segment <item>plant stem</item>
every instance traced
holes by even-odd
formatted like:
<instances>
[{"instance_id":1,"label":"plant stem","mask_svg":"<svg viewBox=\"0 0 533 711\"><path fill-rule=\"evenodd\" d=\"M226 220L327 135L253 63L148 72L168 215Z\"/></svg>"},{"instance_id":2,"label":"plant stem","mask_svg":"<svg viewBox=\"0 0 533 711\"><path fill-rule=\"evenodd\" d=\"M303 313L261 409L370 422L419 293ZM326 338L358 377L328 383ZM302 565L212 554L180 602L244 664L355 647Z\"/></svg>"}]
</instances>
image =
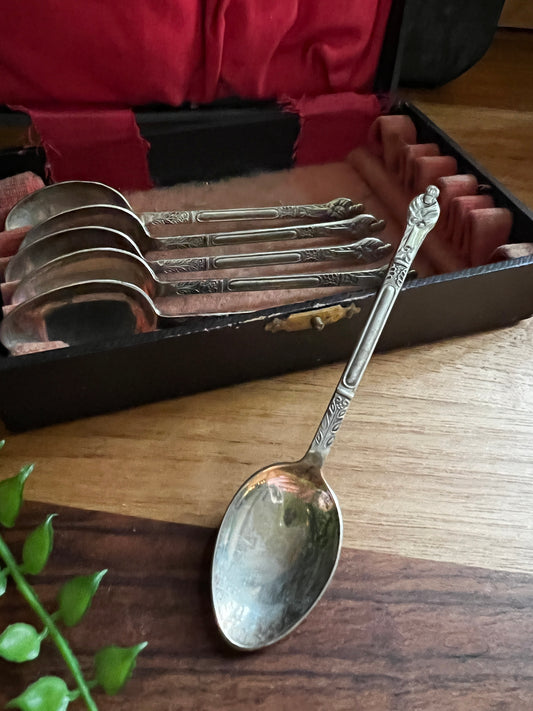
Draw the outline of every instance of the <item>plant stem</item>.
<instances>
[{"instance_id":1,"label":"plant stem","mask_svg":"<svg viewBox=\"0 0 533 711\"><path fill-rule=\"evenodd\" d=\"M78 662L67 641L63 636L52 618L43 607L31 585L27 582L3 537L0 534L0 556L4 561L19 591L36 614L49 631L50 636L54 641L75 681L81 696L84 700L88 711L99 711L93 699Z\"/></svg>"}]
</instances>

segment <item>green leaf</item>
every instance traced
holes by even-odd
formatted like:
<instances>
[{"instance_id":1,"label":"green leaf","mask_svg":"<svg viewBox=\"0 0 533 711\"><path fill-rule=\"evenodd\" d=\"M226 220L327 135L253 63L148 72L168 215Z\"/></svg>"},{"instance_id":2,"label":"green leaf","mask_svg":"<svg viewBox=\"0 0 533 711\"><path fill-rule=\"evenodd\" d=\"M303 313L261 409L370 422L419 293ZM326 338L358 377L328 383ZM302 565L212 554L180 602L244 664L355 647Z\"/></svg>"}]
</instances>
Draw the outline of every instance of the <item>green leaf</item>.
<instances>
[{"instance_id":1,"label":"green leaf","mask_svg":"<svg viewBox=\"0 0 533 711\"><path fill-rule=\"evenodd\" d=\"M46 520L29 534L24 544L22 553L23 567L24 572L32 574L37 574L41 572L45 566L47 562L53 546L53 533L52 520L56 514L50 514Z\"/></svg>"},{"instance_id":2,"label":"green leaf","mask_svg":"<svg viewBox=\"0 0 533 711\"><path fill-rule=\"evenodd\" d=\"M39 655L41 642L45 634L39 634L33 626L25 623L16 623L8 626L0 636L0 656L8 661L20 663L35 659Z\"/></svg>"},{"instance_id":3,"label":"green leaf","mask_svg":"<svg viewBox=\"0 0 533 711\"><path fill-rule=\"evenodd\" d=\"M0 482L0 523L8 528L14 525L19 513L22 504L22 500L25 481L33 469L33 465L25 465L16 476L6 479Z\"/></svg>"},{"instance_id":4,"label":"green leaf","mask_svg":"<svg viewBox=\"0 0 533 711\"><path fill-rule=\"evenodd\" d=\"M65 683L61 678L53 676L45 676L29 686L22 694L9 702L5 708L17 708L23 711L66 711L70 701L69 690Z\"/></svg>"},{"instance_id":5,"label":"green leaf","mask_svg":"<svg viewBox=\"0 0 533 711\"><path fill-rule=\"evenodd\" d=\"M108 695L113 695L119 692L130 677L135 667L137 657L141 650L146 647L147 642L143 642L133 647L128 648L124 648L113 645L104 648L98 651L95 656L95 676L96 680L103 688Z\"/></svg>"},{"instance_id":6,"label":"green leaf","mask_svg":"<svg viewBox=\"0 0 533 711\"><path fill-rule=\"evenodd\" d=\"M58 594L59 610L60 617L64 624L70 627L76 625L82 618L88 609L101 581L107 570L104 570L88 576L78 576L69 580L63 585Z\"/></svg>"},{"instance_id":7,"label":"green leaf","mask_svg":"<svg viewBox=\"0 0 533 711\"><path fill-rule=\"evenodd\" d=\"M3 569L1 570L0 571L0 596L4 594L6 590L7 586L8 569Z\"/></svg>"}]
</instances>

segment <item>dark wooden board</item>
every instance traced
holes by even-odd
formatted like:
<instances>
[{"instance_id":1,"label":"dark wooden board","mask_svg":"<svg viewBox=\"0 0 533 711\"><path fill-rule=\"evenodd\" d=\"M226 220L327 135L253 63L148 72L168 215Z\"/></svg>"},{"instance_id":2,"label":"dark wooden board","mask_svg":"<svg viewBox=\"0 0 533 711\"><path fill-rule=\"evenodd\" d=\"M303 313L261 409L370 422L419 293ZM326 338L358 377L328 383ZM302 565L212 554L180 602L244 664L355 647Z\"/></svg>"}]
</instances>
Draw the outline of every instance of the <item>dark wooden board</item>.
<instances>
[{"instance_id":1,"label":"dark wooden board","mask_svg":"<svg viewBox=\"0 0 533 711\"><path fill-rule=\"evenodd\" d=\"M103 644L131 645L146 639L150 645L142 652L132 679L120 696L109 698L95 692L101 711L141 709L147 711L231 709L417 711L530 710L533 706L533 577L363 551L345 549L333 583L314 612L289 638L266 650L253 654L231 651L219 638L211 610L209 572L214 530L38 504L25 504L19 526L5 535L17 551L28 528L40 522L46 514L57 510L54 551L45 572L35 579L37 590L51 612L58 587L69 576L109 568L91 609L80 625L66 634L88 670L93 653ZM0 661L0 707L42 673L64 673L62 661L47 641L39 659L21 666ZM15 621L36 622L12 586L0 601L0 629ZM84 708L79 701L72 708Z\"/></svg>"}]
</instances>

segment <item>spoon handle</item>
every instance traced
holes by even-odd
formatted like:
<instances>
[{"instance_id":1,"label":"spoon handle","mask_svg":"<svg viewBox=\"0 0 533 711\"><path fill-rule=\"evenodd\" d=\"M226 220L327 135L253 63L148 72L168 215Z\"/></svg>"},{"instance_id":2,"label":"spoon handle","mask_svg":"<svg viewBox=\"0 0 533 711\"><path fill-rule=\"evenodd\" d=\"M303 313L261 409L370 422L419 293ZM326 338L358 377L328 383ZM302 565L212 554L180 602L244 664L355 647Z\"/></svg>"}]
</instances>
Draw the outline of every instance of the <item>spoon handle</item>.
<instances>
[{"instance_id":1,"label":"spoon handle","mask_svg":"<svg viewBox=\"0 0 533 711\"><path fill-rule=\"evenodd\" d=\"M361 237L370 235L383 229L383 222L368 214L359 214L348 219L302 225L233 231L151 238L151 249L159 250L193 248L203 248L259 242L285 241L323 237L348 238L355 236Z\"/></svg>"},{"instance_id":2,"label":"spoon handle","mask_svg":"<svg viewBox=\"0 0 533 711\"><path fill-rule=\"evenodd\" d=\"M287 250L264 252L226 254L214 256L158 259L150 260L148 265L159 275L165 275L178 273L237 268L249 268L276 265L298 264L342 260L346 259L356 263L370 263L378 260L389 253L392 249L390 245L375 237L369 237L344 245L319 247L297 250Z\"/></svg>"},{"instance_id":3,"label":"spoon handle","mask_svg":"<svg viewBox=\"0 0 533 711\"><path fill-rule=\"evenodd\" d=\"M420 246L437 221L440 213L440 208L437 201L439 190L434 186L429 186L424 193L416 197L409 205L407 225L403 237L391 262L369 317L358 342L348 362L312 441L306 456L313 455L322 464L330 450L344 417L378 341L390 313Z\"/></svg>"},{"instance_id":4,"label":"spoon handle","mask_svg":"<svg viewBox=\"0 0 533 711\"><path fill-rule=\"evenodd\" d=\"M141 218L145 225L166 224L185 224L211 222L257 220L312 219L318 220L325 219L344 219L354 216L363 210L363 205L355 203L347 198L338 198L327 203L253 208L247 208L216 210L206 210L147 212L141 213Z\"/></svg>"},{"instance_id":5,"label":"spoon handle","mask_svg":"<svg viewBox=\"0 0 533 711\"><path fill-rule=\"evenodd\" d=\"M313 273L292 275L225 278L215 278L167 282L159 281L157 285L157 296L192 295L200 294L292 289L304 289L342 287L355 287L359 290L372 289L382 283L387 267L383 266L376 269L351 271Z\"/></svg>"}]
</instances>

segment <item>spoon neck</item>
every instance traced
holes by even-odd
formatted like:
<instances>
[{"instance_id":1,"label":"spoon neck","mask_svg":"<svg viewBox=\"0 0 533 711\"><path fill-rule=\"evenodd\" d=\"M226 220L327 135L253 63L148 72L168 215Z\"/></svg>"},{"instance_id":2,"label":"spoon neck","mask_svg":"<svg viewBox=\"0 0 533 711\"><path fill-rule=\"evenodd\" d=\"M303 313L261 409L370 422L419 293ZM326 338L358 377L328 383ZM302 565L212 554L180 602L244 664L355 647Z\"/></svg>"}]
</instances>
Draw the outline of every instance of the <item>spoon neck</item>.
<instances>
[{"instance_id":1,"label":"spoon neck","mask_svg":"<svg viewBox=\"0 0 533 711\"><path fill-rule=\"evenodd\" d=\"M325 454L320 448L314 447L312 443L304 456L300 461L301 464L303 464L313 470L320 470L325 460Z\"/></svg>"},{"instance_id":2,"label":"spoon neck","mask_svg":"<svg viewBox=\"0 0 533 711\"><path fill-rule=\"evenodd\" d=\"M336 435L341 425L354 394L354 390L350 388L346 388L340 383L337 387L330 401L327 409L319 425L307 452L306 457L313 457L319 460L319 465L322 466L333 444Z\"/></svg>"},{"instance_id":3,"label":"spoon neck","mask_svg":"<svg viewBox=\"0 0 533 711\"><path fill-rule=\"evenodd\" d=\"M188 224L194 222L194 214L190 211L158 211L154 212L146 212L142 213L142 220L145 225L169 225Z\"/></svg>"}]
</instances>

